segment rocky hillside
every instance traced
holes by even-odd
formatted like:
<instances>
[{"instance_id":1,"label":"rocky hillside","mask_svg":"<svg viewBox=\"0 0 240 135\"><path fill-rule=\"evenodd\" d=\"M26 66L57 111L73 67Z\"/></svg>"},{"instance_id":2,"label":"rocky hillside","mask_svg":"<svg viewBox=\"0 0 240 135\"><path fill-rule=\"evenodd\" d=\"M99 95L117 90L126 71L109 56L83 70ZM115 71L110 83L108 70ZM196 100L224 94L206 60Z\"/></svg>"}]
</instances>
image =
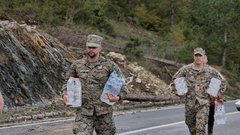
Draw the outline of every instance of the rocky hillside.
<instances>
[{"instance_id":1,"label":"rocky hillside","mask_svg":"<svg viewBox=\"0 0 240 135\"><path fill-rule=\"evenodd\" d=\"M74 58L62 44L55 39L45 33L38 30L33 27L23 24L21 25L15 22L1 21L0 24L0 34L1 38L0 43L0 74L1 72L0 81L1 84L0 89L5 99L6 106L17 106L21 105L30 104L47 99L51 99L55 96L59 95L59 90L64 80L64 73L68 66L68 61Z\"/></svg>"},{"instance_id":2,"label":"rocky hillside","mask_svg":"<svg viewBox=\"0 0 240 135\"><path fill-rule=\"evenodd\" d=\"M0 43L0 74L1 72L0 81L0 90L4 97L5 102L7 107L28 105L53 99L59 96L61 87L65 80L65 73L71 63L72 62L81 56L85 51L81 48L66 46L48 34L32 26L24 24L19 24L15 22L5 21L0 21L0 34L1 38ZM164 96L171 96L169 91L166 91L167 84L151 73L136 63L127 62L123 55L111 52L106 56L111 58L119 64L126 76L132 76L135 78L129 87L130 93L137 93ZM82 39L86 39L86 35L82 35Z\"/></svg>"}]
</instances>

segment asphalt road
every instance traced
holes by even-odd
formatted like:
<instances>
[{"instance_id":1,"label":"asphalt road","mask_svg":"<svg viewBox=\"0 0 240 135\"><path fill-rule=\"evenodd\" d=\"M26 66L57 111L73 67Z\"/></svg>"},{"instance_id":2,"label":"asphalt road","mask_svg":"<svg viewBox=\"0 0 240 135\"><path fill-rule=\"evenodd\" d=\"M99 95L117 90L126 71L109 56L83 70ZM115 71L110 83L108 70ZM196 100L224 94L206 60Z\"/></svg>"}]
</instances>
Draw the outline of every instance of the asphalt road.
<instances>
[{"instance_id":1,"label":"asphalt road","mask_svg":"<svg viewBox=\"0 0 240 135\"><path fill-rule=\"evenodd\" d=\"M162 109L143 111L139 112L127 113L115 116L115 121L117 129L117 135L189 135L187 127L184 122L184 110L183 106L170 106L172 107L160 108ZM0 128L0 135L72 135L71 127L72 128L71 124L73 119L66 119L68 120L48 121L50 122L33 123L25 125L19 125L7 127ZM223 125L215 125L214 129L214 133L218 135L239 135L240 129L239 124L240 126L240 112L237 111L234 105L235 101L225 102L225 106L227 114L227 123Z\"/></svg>"}]
</instances>

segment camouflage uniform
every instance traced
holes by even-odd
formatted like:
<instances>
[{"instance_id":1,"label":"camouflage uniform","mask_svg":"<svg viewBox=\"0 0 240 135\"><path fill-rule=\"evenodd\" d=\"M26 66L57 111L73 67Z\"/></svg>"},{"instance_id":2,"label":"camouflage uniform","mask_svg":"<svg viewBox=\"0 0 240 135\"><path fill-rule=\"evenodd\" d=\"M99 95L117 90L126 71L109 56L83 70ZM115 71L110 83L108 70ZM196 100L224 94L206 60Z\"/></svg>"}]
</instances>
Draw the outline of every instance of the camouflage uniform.
<instances>
[{"instance_id":1,"label":"camouflage uniform","mask_svg":"<svg viewBox=\"0 0 240 135\"><path fill-rule=\"evenodd\" d=\"M82 106L76 110L76 118L74 123L73 130L74 134L81 135L91 135L95 127L97 135L115 135L115 125L112 117L113 111L112 106L105 103L100 100L100 97L103 90L105 84L110 74L114 69L121 74L119 67L113 62L102 57L100 57L98 61L93 63L88 62L86 58L78 60L72 64L68 73L68 77L72 76L75 77L79 77L81 81L82 85ZM119 95L121 100L127 93L127 87L124 85Z\"/></svg>"},{"instance_id":2,"label":"camouflage uniform","mask_svg":"<svg viewBox=\"0 0 240 135\"><path fill-rule=\"evenodd\" d=\"M185 77L188 89L188 92L186 93L185 106L185 121L188 126L191 135L205 135L205 127L208 121L209 105L210 102L208 93L207 92L208 87L210 83L211 78L216 78L220 80L221 80L220 90L219 91L218 96L222 96L220 94L226 90L226 81L222 75L215 69L208 65L204 65L203 69L199 69L195 68L194 62L190 64L183 67L174 75L173 80L180 77Z\"/></svg>"}]
</instances>

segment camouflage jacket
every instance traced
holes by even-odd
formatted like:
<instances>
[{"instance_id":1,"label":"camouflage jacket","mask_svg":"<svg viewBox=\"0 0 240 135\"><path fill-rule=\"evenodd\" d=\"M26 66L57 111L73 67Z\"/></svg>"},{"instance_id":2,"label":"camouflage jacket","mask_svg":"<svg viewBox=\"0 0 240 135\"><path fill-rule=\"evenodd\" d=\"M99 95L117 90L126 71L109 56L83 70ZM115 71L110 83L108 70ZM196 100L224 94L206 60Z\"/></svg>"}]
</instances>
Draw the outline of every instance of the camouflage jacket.
<instances>
[{"instance_id":1,"label":"camouflage jacket","mask_svg":"<svg viewBox=\"0 0 240 135\"><path fill-rule=\"evenodd\" d=\"M79 77L81 81L82 85L82 105L78 110L77 108L77 113L81 113L85 115L91 116L95 114L98 115L107 114L105 113L110 113L113 111L112 106L105 103L100 100L100 97L102 93L104 86L108 79L111 73L114 69L118 72L122 74L119 68L114 62L109 60L102 57L101 56L98 62L96 62L92 63L88 62L86 58L81 59L76 61L71 65L69 70L67 74L68 79L70 76L75 77ZM124 85L121 90L118 96L120 96L120 100L121 98L122 100L127 93L128 91L126 85ZM63 90L66 91L66 83L63 87Z\"/></svg>"},{"instance_id":2,"label":"camouflage jacket","mask_svg":"<svg viewBox=\"0 0 240 135\"><path fill-rule=\"evenodd\" d=\"M224 77L215 69L208 65L205 65L203 69L196 69L194 63L192 63L182 67L173 77L173 80L180 77L185 77L188 89L188 91L186 94L186 106L192 106L192 108L197 100L201 105L208 104L209 104L210 100L209 99L209 94L208 96L207 90L209 86L211 78L216 78L220 80L221 82L220 89L218 93L218 96L222 96L221 95L226 89L227 83ZM173 89L175 89L174 86Z\"/></svg>"}]
</instances>

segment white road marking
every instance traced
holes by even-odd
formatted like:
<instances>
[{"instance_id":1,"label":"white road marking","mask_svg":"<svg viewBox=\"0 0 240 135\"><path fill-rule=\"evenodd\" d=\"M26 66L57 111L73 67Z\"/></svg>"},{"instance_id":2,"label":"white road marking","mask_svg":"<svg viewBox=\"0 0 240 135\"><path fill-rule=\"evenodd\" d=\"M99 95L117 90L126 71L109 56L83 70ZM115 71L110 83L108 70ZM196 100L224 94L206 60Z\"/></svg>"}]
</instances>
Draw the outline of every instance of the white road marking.
<instances>
[{"instance_id":1,"label":"white road marking","mask_svg":"<svg viewBox=\"0 0 240 135\"><path fill-rule=\"evenodd\" d=\"M17 125L5 127L1 127L0 129L16 128L22 127L33 126L37 125L50 124L54 123L63 122L73 121L73 117L72 119L69 119L65 120L67 119L62 120L52 121L43 122L39 122L27 124L21 125Z\"/></svg>"},{"instance_id":2,"label":"white road marking","mask_svg":"<svg viewBox=\"0 0 240 135\"><path fill-rule=\"evenodd\" d=\"M137 130L135 130L127 132L116 134L119 135L127 135L135 133L144 132L144 131L156 129L166 127L175 125L179 124L183 124L185 122L183 121L179 121L181 122L177 122L163 125L155 126L141 129Z\"/></svg>"},{"instance_id":3,"label":"white road marking","mask_svg":"<svg viewBox=\"0 0 240 135\"><path fill-rule=\"evenodd\" d=\"M75 119L73 118L69 118L71 119L58 120L54 121L40 122L33 123L21 125L17 125L2 127L0 127L0 129L16 128L30 126L32 126L46 124L50 124L54 123L63 122L73 121ZM137 130L130 131L122 133L116 134L119 135L128 135L133 133L137 133L149 130L153 130L154 129L166 127L175 125L184 123L184 121L179 121L181 122L178 122L162 125L151 127L146 128ZM171 107L164 107L160 109L156 109L159 110L166 110L171 109L175 107L169 106ZM231 115L238 114L240 113L237 111L235 112L227 113L227 115ZM183 107L182 105L181 105L178 106L174 108L184 108ZM233 101L227 101L230 102L236 102L235 100ZM155 110L151 110L149 111L153 111Z\"/></svg>"},{"instance_id":4,"label":"white road marking","mask_svg":"<svg viewBox=\"0 0 240 135\"><path fill-rule=\"evenodd\" d=\"M117 134L118 135L129 135L134 133L138 133L150 130L161 128L167 127L171 126L185 123L185 121L179 121L181 122L170 123L168 124L155 126L141 129L130 131ZM227 113L227 115L230 115L239 114L239 112L230 112L232 113Z\"/></svg>"}]
</instances>

